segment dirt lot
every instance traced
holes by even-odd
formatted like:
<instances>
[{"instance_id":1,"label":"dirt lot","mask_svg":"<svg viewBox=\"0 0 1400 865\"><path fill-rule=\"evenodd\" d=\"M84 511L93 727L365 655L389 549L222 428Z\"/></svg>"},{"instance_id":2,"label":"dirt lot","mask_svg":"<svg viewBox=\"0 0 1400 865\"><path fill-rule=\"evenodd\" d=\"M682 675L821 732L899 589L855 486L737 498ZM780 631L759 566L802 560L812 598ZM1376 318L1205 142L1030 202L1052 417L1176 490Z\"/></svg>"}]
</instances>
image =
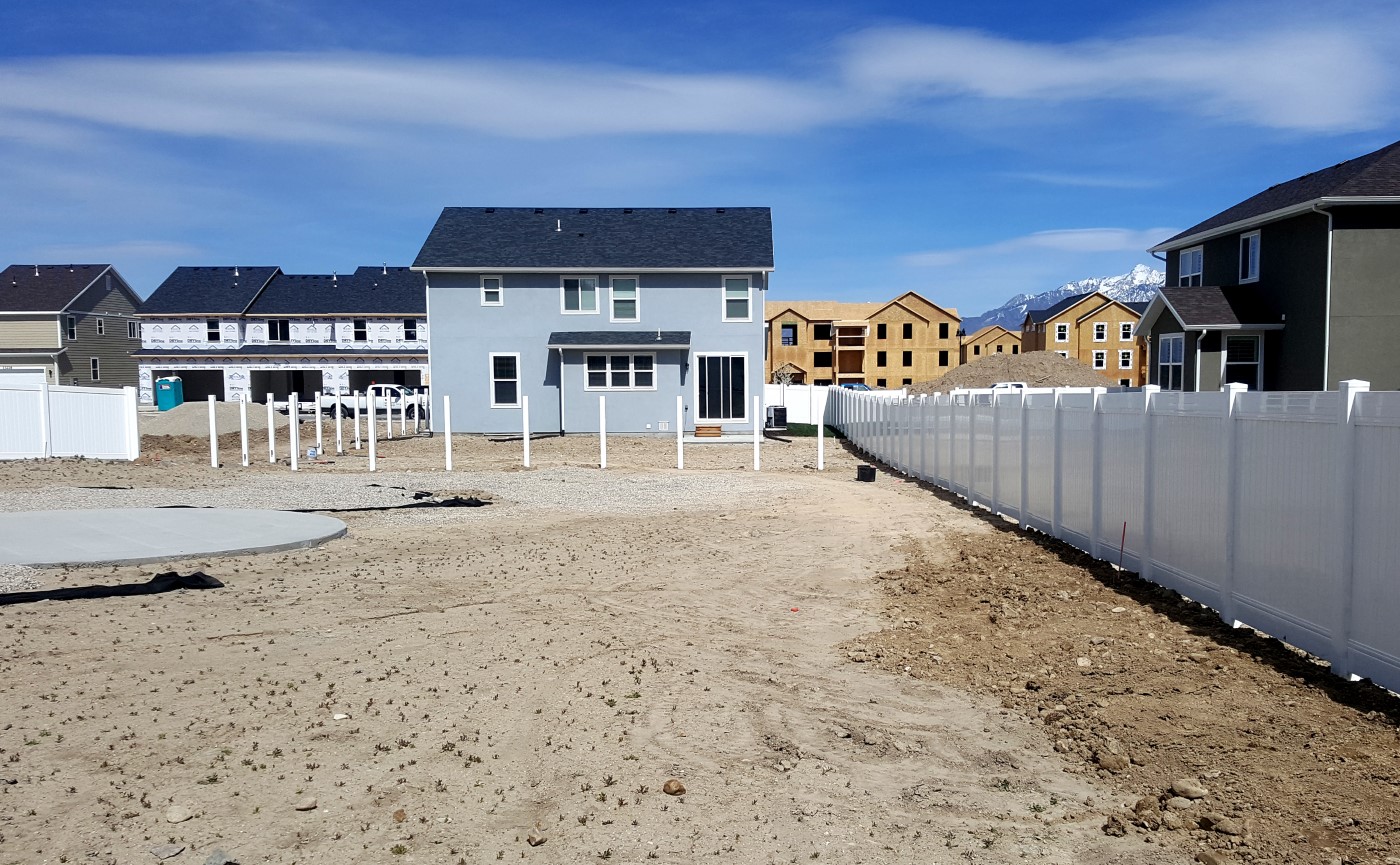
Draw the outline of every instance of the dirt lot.
<instances>
[{"instance_id":1,"label":"dirt lot","mask_svg":"<svg viewBox=\"0 0 1400 865\"><path fill-rule=\"evenodd\" d=\"M1344 685L1275 643L1217 627L1199 608L1117 577L885 473L873 485L854 482L854 458L830 448L827 474L813 472L813 440L764 444L765 473L746 472L752 449L728 444L690 448L684 474L666 468L675 453L669 442L611 440L608 472L592 472L596 439L536 441L534 469L518 468L519 442L458 441L458 474L440 471L440 439L385 443L382 482L439 493L473 491L494 502L485 508L343 513L350 536L310 551L174 564L222 579L225 589L0 606L0 862L150 863L163 844L185 849L167 862L204 862L216 849L246 863L696 861L1183 863L1191 861L1386 862L1397 826L1395 704L1360 685ZM161 488L238 502L241 485L296 479L285 466L209 469L206 442L151 441L140 465L102 465L72 461L0 465L0 504L41 490L67 502L83 487ZM46 572L48 587L144 581L160 566ZM359 455L303 466L351 486L370 481ZM1200 785L1179 802L1161 796L1175 779ZM685 784L681 796L662 792L670 778ZM635 505L661 495L671 509Z\"/></svg>"}]
</instances>

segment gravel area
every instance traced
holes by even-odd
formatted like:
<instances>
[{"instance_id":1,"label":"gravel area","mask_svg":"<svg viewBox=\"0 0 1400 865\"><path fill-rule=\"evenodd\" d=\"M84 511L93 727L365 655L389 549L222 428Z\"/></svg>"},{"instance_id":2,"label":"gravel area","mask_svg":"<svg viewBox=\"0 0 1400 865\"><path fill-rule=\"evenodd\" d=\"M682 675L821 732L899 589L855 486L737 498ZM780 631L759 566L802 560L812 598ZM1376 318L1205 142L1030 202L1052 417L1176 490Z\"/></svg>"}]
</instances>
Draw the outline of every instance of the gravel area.
<instances>
[{"instance_id":1,"label":"gravel area","mask_svg":"<svg viewBox=\"0 0 1400 865\"><path fill-rule=\"evenodd\" d=\"M7 593L34 590L39 588L43 585L39 573L36 569L23 566L0 563L0 593Z\"/></svg>"}]
</instances>

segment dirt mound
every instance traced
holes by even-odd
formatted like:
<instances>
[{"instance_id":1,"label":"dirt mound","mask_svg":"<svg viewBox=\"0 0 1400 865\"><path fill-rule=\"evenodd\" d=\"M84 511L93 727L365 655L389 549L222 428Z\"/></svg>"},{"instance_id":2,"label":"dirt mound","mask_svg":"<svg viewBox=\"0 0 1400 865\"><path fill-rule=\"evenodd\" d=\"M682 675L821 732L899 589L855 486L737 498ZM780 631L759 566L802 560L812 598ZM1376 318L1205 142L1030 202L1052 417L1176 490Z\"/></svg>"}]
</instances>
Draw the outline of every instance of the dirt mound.
<instances>
[{"instance_id":1,"label":"dirt mound","mask_svg":"<svg viewBox=\"0 0 1400 865\"><path fill-rule=\"evenodd\" d=\"M138 422L142 436L204 436L207 447L208 424L208 402L188 402L167 411L139 413ZM215 402L215 411L217 427L221 434L231 430L238 431L240 423L240 405L236 402ZM248 425L250 430L265 430L267 426L266 404L252 402L248 407ZM287 415L275 412L275 423L280 429L288 424Z\"/></svg>"},{"instance_id":2,"label":"dirt mound","mask_svg":"<svg viewBox=\"0 0 1400 865\"><path fill-rule=\"evenodd\" d=\"M1063 357L1051 351L1039 351L1020 354L992 354L953 369L936 381L917 384L910 388L911 393L940 393L959 388L986 388L1001 381L1021 381L1032 387L1080 387L1113 386L1114 382L1080 361Z\"/></svg>"}]
</instances>

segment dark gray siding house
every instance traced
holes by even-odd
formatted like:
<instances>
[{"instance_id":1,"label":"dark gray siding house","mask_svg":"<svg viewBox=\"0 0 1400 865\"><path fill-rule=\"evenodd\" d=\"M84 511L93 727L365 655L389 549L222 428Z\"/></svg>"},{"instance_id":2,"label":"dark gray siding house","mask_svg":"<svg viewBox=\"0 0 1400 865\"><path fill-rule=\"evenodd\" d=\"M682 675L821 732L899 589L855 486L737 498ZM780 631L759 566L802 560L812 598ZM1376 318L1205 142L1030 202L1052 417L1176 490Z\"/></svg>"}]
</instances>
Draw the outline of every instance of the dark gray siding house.
<instances>
[{"instance_id":1,"label":"dark gray siding house","mask_svg":"<svg viewBox=\"0 0 1400 865\"><path fill-rule=\"evenodd\" d=\"M50 384L121 388L137 385L137 365L130 353L140 345L134 315L140 300L115 268L105 264L77 265L13 265L0 272L0 371L42 373Z\"/></svg>"},{"instance_id":2,"label":"dark gray siding house","mask_svg":"<svg viewBox=\"0 0 1400 865\"><path fill-rule=\"evenodd\" d=\"M1364 379L1376 389L1400 389L1400 356L1389 343L1400 328L1400 145L1400 141L1377 151L1272 187L1155 246L1152 252L1165 253L1167 286L1147 308L1140 329L1149 342L1149 381L1166 389L1215 390L1225 382L1240 382L1255 390L1334 390L1342 379Z\"/></svg>"}]
</instances>

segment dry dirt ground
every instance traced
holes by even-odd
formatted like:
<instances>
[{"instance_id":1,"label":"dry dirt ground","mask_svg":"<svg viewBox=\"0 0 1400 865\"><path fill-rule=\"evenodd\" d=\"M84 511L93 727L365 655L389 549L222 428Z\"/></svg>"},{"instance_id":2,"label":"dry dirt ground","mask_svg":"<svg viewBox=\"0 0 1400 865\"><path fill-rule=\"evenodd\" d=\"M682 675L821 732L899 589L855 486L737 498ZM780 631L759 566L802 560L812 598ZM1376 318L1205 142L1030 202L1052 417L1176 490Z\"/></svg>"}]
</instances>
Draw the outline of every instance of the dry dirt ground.
<instances>
[{"instance_id":1,"label":"dry dirt ground","mask_svg":"<svg viewBox=\"0 0 1400 865\"><path fill-rule=\"evenodd\" d=\"M752 474L748 446L691 447L685 474L666 468L675 451L658 441L612 440L608 472L581 473L596 457L594 438L536 441L535 479L583 485L577 507L533 507L497 493L518 475L519 442L459 441L457 476L440 472L440 439L385 443L386 478L440 493L473 491L494 501L486 508L344 513L350 535L316 550L148 566L46 572L47 587L140 582L161 569L202 570L225 582L225 589L0 606L0 863L143 863L181 847L170 863L201 863L220 850L239 863L724 861L729 862L1118 863L1387 861L1397 823L1394 703L1364 687L1343 685L1273 642L1219 628L1195 606L1140 586L885 473L873 485L854 482L855 458L832 447L826 474L811 470L813 440L764 445L765 473ZM240 478L276 472L296 483L286 466L210 469L200 443L151 442L139 465L60 461L0 465L0 491L96 486L202 489L236 501ZM674 510L642 514L588 493L627 480L674 487ZM720 500L688 492L691 477L720 478L732 495ZM360 455L303 465L306 472L363 472ZM1188 776L1199 785L1178 803L1159 794Z\"/></svg>"}]
</instances>

